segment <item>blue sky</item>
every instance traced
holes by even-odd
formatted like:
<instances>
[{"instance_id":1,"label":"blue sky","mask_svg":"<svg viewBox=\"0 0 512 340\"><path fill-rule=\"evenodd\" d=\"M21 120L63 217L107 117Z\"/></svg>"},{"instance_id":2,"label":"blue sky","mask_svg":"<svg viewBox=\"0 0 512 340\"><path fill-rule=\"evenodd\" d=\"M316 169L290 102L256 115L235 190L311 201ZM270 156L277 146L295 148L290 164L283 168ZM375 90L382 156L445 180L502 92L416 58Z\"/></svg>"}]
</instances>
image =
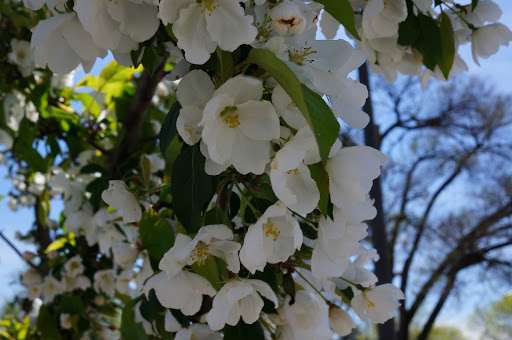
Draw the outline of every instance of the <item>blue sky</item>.
<instances>
[{"instance_id":1,"label":"blue sky","mask_svg":"<svg viewBox=\"0 0 512 340\"><path fill-rule=\"evenodd\" d=\"M461 51L463 58L467 63L470 69L469 74L478 76L486 80L490 83L494 83L499 91L505 94L511 94L512 66L512 47L502 47L497 54L488 59L480 59L481 68L474 64L469 46L464 46ZM0 289L0 307L13 296L22 292L22 286L17 283L17 276L27 268L26 264L0 239ZM33 209L21 208L15 214L7 206L7 201L4 197L0 202L0 230L22 251L34 249L30 245L16 240L15 235L16 231L25 232L33 225ZM447 307L443 309L439 319L445 323L468 329L468 327L464 321L471 313L481 300L470 297L481 294L481 288L475 287L466 291L468 296L450 297ZM500 21L512 29L512 1L508 0L494 0L503 9L503 15ZM6 171L5 167L0 166L0 195L5 195L11 187L10 181L5 179ZM497 294L481 297L485 300L491 299L512 289L512 287L494 287ZM107 60L97 63L92 72L96 75L111 59L110 55ZM60 209L59 204L52 206L51 217L57 220ZM84 75L83 71L77 71L75 81L81 79Z\"/></svg>"}]
</instances>

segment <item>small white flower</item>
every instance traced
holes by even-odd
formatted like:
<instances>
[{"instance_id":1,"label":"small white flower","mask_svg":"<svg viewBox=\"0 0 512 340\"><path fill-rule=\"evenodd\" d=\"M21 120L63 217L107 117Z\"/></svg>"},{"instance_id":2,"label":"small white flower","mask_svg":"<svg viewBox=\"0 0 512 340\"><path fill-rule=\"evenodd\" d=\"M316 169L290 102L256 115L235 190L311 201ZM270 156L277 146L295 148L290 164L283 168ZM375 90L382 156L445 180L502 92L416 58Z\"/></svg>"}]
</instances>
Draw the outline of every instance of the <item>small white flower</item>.
<instances>
[{"instance_id":1,"label":"small white flower","mask_svg":"<svg viewBox=\"0 0 512 340\"><path fill-rule=\"evenodd\" d=\"M37 25L32 35L31 48L35 49L35 62L43 67L47 66L55 73L63 74L68 73L75 69L81 63L86 72L90 71L97 57L103 58L107 55L106 50L99 49L94 44L89 33L85 31L74 12L72 13L59 14L42 21Z\"/></svg>"},{"instance_id":2,"label":"small white flower","mask_svg":"<svg viewBox=\"0 0 512 340\"><path fill-rule=\"evenodd\" d=\"M225 324L236 326L241 316L245 323L251 324L257 321L264 303L259 294L273 302L275 307L279 305L275 294L267 283L263 281L250 279L242 279L239 281L231 281L224 285L214 298L212 308L206 317L208 324L212 330L219 330L223 328Z\"/></svg>"},{"instance_id":3,"label":"small white flower","mask_svg":"<svg viewBox=\"0 0 512 340\"><path fill-rule=\"evenodd\" d=\"M294 303L290 305L291 296L287 296L278 311L280 319L287 323L277 329L284 339L305 340L313 339L318 340L325 340L332 339L333 335L327 324L328 312L328 307L324 300L319 296L317 292L306 290L299 290L296 294Z\"/></svg>"},{"instance_id":4,"label":"small white flower","mask_svg":"<svg viewBox=\"0 0 512 340\"><path fill-rule=\"evenodd\" d=\"M301 247L303 238L301 229L296 219L289 214L286 206L282 202L278 202L270 207L269 207L256 223L250 226L245 236L244 244L240 252L240 259L243 265L253 274L256 270L263 271L266 263L273 263L284 262L297 250Z\"/></svg>"},{"instance_id":5,"label":"small white flower","mask_svg":"<svg viewBox=\"0 0 512 340\"><path fill-rule=\"evenodd\" d=\"M213 297L216 293L216 291L208 280L199 275L186 271L182 271L170 278L168 277L164 271L150 278L146 283L144 287L144 292L147 297L151 289L154 289L158 300L165 308L180 309L184 315L194 315L200 310L204 294Z\"/></svg>"},{"instance_id":6,"label":"small white flower","mask_svg":"<svg viewBox=\"0 0 512 340\"><path fill-rule=\"evenodd\" d=\"M117 180L110 180L109 183L109 188L102 193L102 199L109 205L120 211L123 218L123 223L128 223L139 222L142 216L142 212L137 199L133 195L128 189L123 181Z\"/></svg>"},{"instance_id":7,"label":"small white flower","mask_svg":"<svg viewBox=\"0 0 512 340\"><path fill-rule=\"evenodd\" d=\"M301 14L301 9L297 3L293 1L286 0L273 8L270 12L270 16L272 19L272 23L274 28L279 34L284 35L288 32L295 34L299 34L303 32L306 27L307 23L306 18Z\"/></svg>"},{"instance_id":8,"label":"small white flower","mask_svg":"<svg viewBox=\"0 0 512 340\"><path fill-rule=\"evenodd\" d=\"M63 292L64 290L64 286L57 280L52 276L50 275L46 276L43 282L42 290L42 294L45 298L45 302L52 302L55 296Z\"/></svg>"},{"instance_id":9,"label":"small white flower","mask_svg":"<svg viewBox=\"0 0 512 340\"><path fill-rule=\"evenodd\" d=\"M33 71L35 67L34 56L34 51L30 48L30 44L28 41L13 39L11 41L11 51L7 55L9 62L13 63L17 65L21 74L25 77L29 76Z\"/></svg>"},{"instance_id":10,"label":"small white flower","mask_svg":"<svg viewBox=\"0 0 512 340\"><path fill-rule=\"evenodd\" d=\"M133 264L137 258L139 251L137 247L133 244L128 243L124 242L117 242L112 245L112 250L114 262L121 266L125 266Z\"/></svg>"},{"instance_id":11,"label":"small white flower","mask_svg":"<svg viewBox=\"0 0 512 340\"><path fill-rule=\"evenodd\" d=\"M179 83L176 93L177 99L182 107L176 122L176 127L180 135L187 144L192 145L198 142L201 139L202 127L198 126L203 116L203 111L207 103L211 98L215 90L215 86L207 73L201 70L193 70L186 75Z\"/></svg>"},{"instance_id":12,"label":"small white flower","mask_svg":"<svg viewBox=\"0 0 512 340\"><path fill-rule=\"evenodd\" d=\"M83 273L84 269L81 258L77 256L75 256L71 258L64 264L64 268L65 270L67 275L71 277L75 277Z\"/></svg>"},{"instance_id":13,"label":"small white flower","mask_svg":"<svg viewBox=\"0 0 512 340\"><path fill-rule=\"evenodd\" d=\"M494 23L481 27L473 31L472 36L472 53L473 59L477 65L481 65L479 63L478 57L487 58L497 53L501 45L502 46L508 46L510 41L512 41L512 32L504 25L500 23Z\"/></svg>"},{"instance_id":14,"label":"small white flower","mask_svg":"<svg viewBox=\"0 0 512 340\"><path fill-rule=\"evenodd\" d=\"M392 318L395 314L396 310L400 305L399 300L403 300L405 298L403 292L395 286L391 284L384 284L364 291L360 294L355 296L351 301L351 305L354 310L362 321L365 321L365 315L373 323L383 323Z\"/></svg>"},{"instance_id":15,"label":"small white flower","mask_svg":"<svg viewBox=\"0 0 512 340\"><path fill-rule=\"evenodd\" d=\"M347 312L340 308L332 304L329 309L329 324L332 330L334 330L338 335L343 336L350 334L352 329L356 327L355 323Z\"/></svg>"},{"instance_id":16,"label":"small white flower","mask_svg":"<svg viewBox=\"0 0 512 340\"><path fill-rule=\"evenodd\" d=\"M220 225L210 225L201 227L193 240L185 234L177 234L174 246L165 253L159 264L159 268L165 271L169 278L179 273L185 265L192 265L193 263L204 264L209 257L214 256L221 258L228 264L227 269L234 273L238 273L240 266L238 255L240 244L233 241L233 233L227 226L219 224Z\"/></svg>"},{"instance_id":17,"label":"small white flower","mask_svg":"<svg viewBox=\"0 0 512 340\"><path fill-rule=\"evenodd\" d=\"M190 63L203 64L210 58L210 54L218 47L223 50L232 52L241 45L252 43L259 31L252 25L253 17L245 15L244 10L237 0L202 0L199 4L194 0L161 0L159 6L159 15L164 25L173 24L173 32L178 39L178 47L185 51L185 57Z\"/></svg>"},{"instance_id":18,"label":"small white flower","mask_svg":"<svg viewBox=\"0 0 512 340\"><path fill-rule=\"evenodd\" d=\"M350 222L343 213L344 210L334 207L333 213L334 221L329 218L321 218L318 228L318 238L313 251L311 262L312 274L317 278L338 277L347 269L350 263L350 258L359 247L359 241L368 235L366 231L367 226L363 223Z\"/></svg>"},{"instance_id":19,"label":"small white flower","mask_svg":"<svg viewBox=\"0 0 512 340\"><path fill-rule=\"evenodd\" d=\"M116 280L116 276L114 270L110 269L103 270L97 271L94 275L94 282L93 286L95 291L99 293L103 292L108 295L113 295L115 291Z\"/></svg>"},{"instance_id":20,"label":"small white flower","mask_svg":"<svg viewBox=\"0 0 512 340\"><path fill-rule=\"evenodd\" d=\"M60 326L64 329L71 329L72 327L72 319L70 314L63 313L65 314L60 314Z\"/></svg>"},{"instance_id":21,"label":"small white flower","mask_svg":"<svg viewBox=\"0 0 512 340\"><path fill-rule=\"evenodd\" d=\"M208 152L211 160L218 164L231 163L240 173L245 174L251 172L255 174L262 174L270 156L270 140L278 138L280 134L279 119L273 105L269 102L260 101L263 94L263 86L260 79L240 75L230 79L215 91L211 100L207 103L203 113L203 117L200 123L203 127L202 137L208 148Z\"/></svg>"},{"instance_id":22,"label":"small white flower","mask_svg":"<svg viewBox=\"0 0 512 340\"><path fill-rule=\"evenodd\" d=\"M343 214L349 221L357 223L366 220L370 220L374 218L376 214L376 210L367 196L373 184L373 180L379 176L381 171L379 168L387 162L387 158L384 154L377 150L366 146L356 146L343 148L327 161L326 168L329 174L329 190L333 204L343 210Z\"/></svg>"}]
</instances>

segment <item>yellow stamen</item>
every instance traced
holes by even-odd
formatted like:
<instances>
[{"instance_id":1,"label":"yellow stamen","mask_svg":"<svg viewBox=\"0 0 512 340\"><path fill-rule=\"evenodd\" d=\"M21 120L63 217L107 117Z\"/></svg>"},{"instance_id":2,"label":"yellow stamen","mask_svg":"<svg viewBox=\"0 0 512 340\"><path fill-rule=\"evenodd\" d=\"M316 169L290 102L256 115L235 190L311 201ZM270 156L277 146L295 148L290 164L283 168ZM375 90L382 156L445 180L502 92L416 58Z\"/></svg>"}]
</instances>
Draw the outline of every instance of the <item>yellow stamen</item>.
<instances>
[{"instance_id":1,"label":"yellow stamen","mask_svg":"<svg viewBox=\"0 0 512 340\"><path fill-rule=\"evenodd\" d=\"M309 58L311 57L310 56L317 53L317 51L312 51L311 48L313 47L306 47L308 48L293 49L293 53L290 53L290 61L291 61L300 65L304 62L308 62L310 63L314 62L314 60Z\"/></svg>"},{"instance_id":2,"label":"yellow stamen","mask_svg":"<svg viewBox=\"0 0 512 340\"><path fill-rule=\"evenodd\" d=\"M218 5L216 4L218 0L201 0L200 6L201 10L201 13L204 13L205 9L209 11L210 13L218 7Z\"/></svg>"},{"instance_id":3,"label":"yellow stamen","mask_svg":"<svg viewBox=\"0 0 512 340\"><path fill-rule=\"evenodd\" d=\"M275 241L278 239L280 232L271 221L267 220L267 222L262 225L266 237L272 236L274 241Z\"/></svg>"},{"instance_id":4,"label":"yellow stamen","mask_svg":"<svg viewBox=\"0 0 512 340\"><path fill-rule=\"evenodd\" d=\"M198 266L204 265L207 259L211 257L212 255L210 254L208 245L201 241L199 241L194 249L191 253L190 258L195 262L197 262Z\"/></svg>"},{"instance_id":5,"label":"yellow stamen","mask_svg":"<svg viewBox=\"0 0 512 340\"><path fill-rule=\"evenodd\" d=\"M231 128L235 128L240 125L240 123L238 117L237 110L235 106L231 106L224 109L225 110L221 112L221 117L223 118L223 122Z\"/></svg>"},{"instance_id":6,"label":"yellow stamen","mask_svg":"<svg viewBox=\"0 0 512 340\"><path fill-rule=\"evenodd\" d=\"M296 176L300 174L300 170L299 172L298 168L294 168L296 169L289 170L288 169L287 174L292 174L292 173Z\"/></svg>"}]
</instances>

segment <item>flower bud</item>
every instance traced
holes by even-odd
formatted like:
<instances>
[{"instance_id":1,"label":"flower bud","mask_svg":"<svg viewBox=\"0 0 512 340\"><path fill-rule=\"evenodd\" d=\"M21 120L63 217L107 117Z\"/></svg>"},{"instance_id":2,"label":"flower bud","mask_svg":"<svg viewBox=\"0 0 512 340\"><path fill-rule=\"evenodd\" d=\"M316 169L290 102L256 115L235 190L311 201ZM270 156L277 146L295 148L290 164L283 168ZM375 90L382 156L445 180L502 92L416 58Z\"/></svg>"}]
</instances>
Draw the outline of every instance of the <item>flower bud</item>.
<instances>
[{"instance_id":1,"label":"flower bud","mask_svg":"<svg viewBox=\"0 0 512 340\"><path fill-rule=\"evenodd\" d=\"M100 295L96 295L98 296L95 296L93 301L96 306L103 306L105 304L105 300L104 296Z\"/></svg>"},{"instance_id":2,"label":"flower bud","mask_svg":"<svg viewBox=\"0 0 512 340\"><path fill-rule=\"evenodd\" d=\"M51 251L47 253L47 257L51 260L53 260L57 258L58 256L58 255L57 251Z\"/></svg>"},{"instance_id":3,"label":"flower bud","mask_svg":"<svg viewBox=\"0 0 512 340\"><path fill-rule=\"evenodd\" d=\"M36 256L33 252L27 251L26 251L22 253L22 258L26 260L26 261L30 261L34 259Z\"/></svg>"},{"instance_id":4,"label":"flower bud","mask_svg":"<svg viewBox=\"0 0 512 340\"><path fill-rule=\"evenodd\" d=\"M347 312L346 312L337 306L331 305L329 308L329 324L332 330L334 330L338 335L343 336L350 334L352 329L356 327L354 322Z\"/></svg>"}]
</instances>

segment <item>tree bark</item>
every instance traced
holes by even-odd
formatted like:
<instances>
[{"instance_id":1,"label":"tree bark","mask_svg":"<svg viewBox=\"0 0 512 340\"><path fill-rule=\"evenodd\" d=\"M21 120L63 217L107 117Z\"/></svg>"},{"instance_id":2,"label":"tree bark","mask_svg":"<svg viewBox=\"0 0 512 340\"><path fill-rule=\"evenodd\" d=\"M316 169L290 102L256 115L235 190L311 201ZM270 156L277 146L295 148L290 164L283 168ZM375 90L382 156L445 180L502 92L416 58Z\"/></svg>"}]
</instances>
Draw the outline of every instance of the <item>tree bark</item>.
<instances>
[{"instance_id":1,"label":"tree bark","mask_svg":"<svg viewBox=\"0 0 512 340\"><path fill-rule=\"evenodd\" d=\"M135 150L140 140L140 130L145 117L151 104L151 101L158 84L163 78L165 74L164 68L167 57L167 55L151 77L146 71L143 71L137 83L136 90L131 102L128 110L123 121L123 126L120 135L124 140L120 147L111 154L108 161L107 169L111 177L117 177L119 170L119 162Z\"/></svg>"},{"instance_id":2,"label":"tree bark","mask_svg":"<svg viewBox=\"0 0 512 340\"><path fill-rule=\"evenodd\" d=\"M386 226L383 211L383 199L380 178L377 178L374 182L369 196L375 200L375 206L377 210L377 215L370 223L372 241L373 245L379 254L380 258L375 264L375 273L379 280L379 283L390 283L392 279L392 265L390 261L386 231ZM380 150L380 144L378 128L374 123L373 116L373 111L370 88L368 67L366 63L359 68L359 79L361 83L367 86L368 90L368 98L362 109L370 116L370 121L364 130L365 144L376 149ZM386 323L378 325L379 336L379 340L394 340L396 337L394 329L394 319L390 319Z\"/></svg>"}]
</instances>

